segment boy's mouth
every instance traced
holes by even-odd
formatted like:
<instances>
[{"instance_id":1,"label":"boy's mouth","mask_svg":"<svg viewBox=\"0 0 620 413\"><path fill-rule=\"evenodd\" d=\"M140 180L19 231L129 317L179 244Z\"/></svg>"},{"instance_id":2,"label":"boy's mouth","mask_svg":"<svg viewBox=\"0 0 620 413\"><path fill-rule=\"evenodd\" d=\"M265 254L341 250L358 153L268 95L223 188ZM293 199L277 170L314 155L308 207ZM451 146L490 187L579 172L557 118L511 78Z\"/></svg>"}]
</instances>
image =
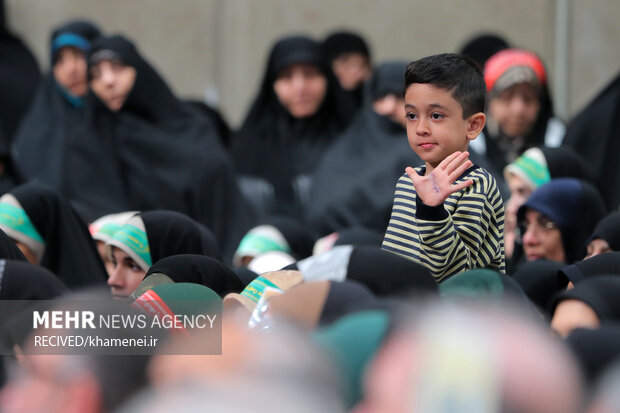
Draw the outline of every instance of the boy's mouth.
<instances>
[{"instance_id":1,"label":"boy's mouth","mask_svg":"<svg viewBox=\"0 0 620 413\"><path fill-rule=\"evenodd\" d=\"M424 149L429 149L435 146L436 145L435 143L423 142L424 143L420 143L418 146L422 147Z\"/></svg>"}]
</instances>

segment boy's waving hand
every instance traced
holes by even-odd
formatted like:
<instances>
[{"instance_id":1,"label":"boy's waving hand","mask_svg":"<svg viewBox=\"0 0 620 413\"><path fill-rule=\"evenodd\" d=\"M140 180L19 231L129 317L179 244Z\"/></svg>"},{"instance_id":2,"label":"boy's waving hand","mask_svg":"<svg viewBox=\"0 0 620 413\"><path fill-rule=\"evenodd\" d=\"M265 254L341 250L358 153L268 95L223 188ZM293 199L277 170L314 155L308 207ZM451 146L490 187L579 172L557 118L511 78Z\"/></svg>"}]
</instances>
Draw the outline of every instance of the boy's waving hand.
<instances>
[{"instance_id":1,"label":"boy's waving hand","mask_svg":"<svg viewBox=\"0 0 620 413\"><path fill-rule=\"evenodd\" d=\"M418 196L423 203L429 206L437 206L442 204L451 194L467 187L473 184L473 180L468 180L453 186L454 181L464 173L468 168L472 166L472 162L468 158L469 152L455 152L447 157L428 174L423 176L418 175L416 171L411 167L406 168L406 172L412 181Z\"/></svg>"}]
</instances>

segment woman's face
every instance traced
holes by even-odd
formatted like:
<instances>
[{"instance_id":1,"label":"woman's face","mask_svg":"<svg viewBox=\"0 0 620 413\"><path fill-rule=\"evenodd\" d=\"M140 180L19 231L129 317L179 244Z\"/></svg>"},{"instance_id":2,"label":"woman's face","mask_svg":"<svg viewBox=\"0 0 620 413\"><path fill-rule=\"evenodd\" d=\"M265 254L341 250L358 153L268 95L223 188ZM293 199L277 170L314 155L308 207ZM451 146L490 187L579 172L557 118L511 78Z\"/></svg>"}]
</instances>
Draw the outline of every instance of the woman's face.
<instances>
[{"instance_id":1,"label":"woman's face","mask_svg":"<svg viewBox=\"0 0 620 413\"><path fill-rule=\"evenodd\" d=\"M519 207L525 203L533 191L532 187L524 180L518 176L513 174L509 174L507 182L510 192L510 197L506 205L505 211L506 215L506 221L512 223L516 223L516 218Z\"/></svg>"},{"instance_id":2,"label":"woman's face","mask_svg":"<svg viewBox=\"0 0 620 413\"><path fill-rule=\"evenodd\" d=\"M353 90L367 80L371 74L371 68L369 60L363 53L352 52L350 53L343 53L333 60L332 65L332 69L343 89L348 90Z\"/></svg>"},{"instance_id":3,"label":"woman's face","mask_svg":"<svg viewBox=\"0 0 620 413\"><path fill-rule=\"evenodd\" d=\"M29 263L35 264L39 264L39 263L36 258L35 253L27 246L26 245L19 241L15 240L15 244L25 257Z\"/></svg>"},{"instance_id":4,"label":"woman's face","mask_svg":"<svg viewBox=\"0 0 620 413\"><path fill-rule=\"evenodd\" d=\"M600 322L598 316L590 306L581 301L573 299L569 299L560 302L556 308L551 323L552 330L562 337L567 337L573 329L582 328L589 328L594 329L600 326Z\"/></svg>"},{"instance_id":5,"label":"woman's face","mask_svg":"<svg viewBox=\"0 0 620 413\"><path fill-rule=\"evenodd\" d=\"M587 254L585 259L588 259L600 254L611 252L613 251L608 242L603 239L597 238L589 243L587 247Z\"/></svg>"},{"instance_id":6,"label":"woman's face","mask_svg":"<svg viewBox=\"0 0 620 413\"><path fill-rule=\"evenodd\" d=\"M517 137L527 135L533 128L540 109L540 102L536 88L532 85L527 83L523 83L512 86L504 91L489 101L489 114L499 125L502 132L511 137Z\"/></svg>"},{"instance_id":7,"label":"woman's face","mask_svg":"<svg viewBox=\"0 0 620 413\"><path fill-rule=\"evenodd\" d=\"M560 262L565 262L566 258L562 240L561 232L551 220L537 211L529 209L526 212L524 221L520 224L524 250L527 261L533 261L539 259L545 259Z\"/></svg>"},{"instance_id":8,"label":"woman's face","mask_svg":"<svg viewBox=\"0 0 620 413\"><path fill-rule=\"evenodd\" d=\"M91 87L94 92L111 111L118 111L123 105L135 82L136 75L136 71L133 67L116 60L103 60L91 68Z\"/></svg>"},{"instance_id":9,"label":"woman's face","mask_svg":"<svg viewBox=\"0 0 620 413\"><path fill-rule=\"evenodd\" d=\"M96 239L96 244L98 252L104 264L104 266L109 277L114 273L115 267L112 261L110 254L108 254L108 250L105 242Z\"/></svg>"},{"instance_id":10,"label":"woman's face","mask_svg":"<svg viewBox=\"0 0 620 413\"><path fill-rule=\"evenodd\" d=\"M400 124L404 127L406 127L406 119L405 102L403 97L392 94L389 94L378 99L373 102L373 110L378 114L382 116L387 117L393 121Z\"/></svg>"},{"instance_id":11,"label":"woman's face","mask_svg":"<svg viewBox=\"0 0 620 413\"><path fill-rule=\"evenodd\" d=\"M130 296L141 283L146 273L129 255L120 249L112 246L111 259L113 269L109 276L107 283L110 287L112 295L116 298L125 298Z\"/></svg>"},{"instance_id":12,"label":"woman's face","mask_svg":"<svg viewBox=\"0 0 620 413\"><path fill-rule=\"evenodd\" d=\"M294 118L304 118L314 115L319 109L327 91L327 79L318 67L310 64L301 63L290 65L281 71L273 85L274 90L280 102Z\"/></svg>"},{"instance_id":13,"label":"woman's face","mask_svg":"<svg viewBox=\"0 0 620 413\"><path fill-rule=\"evenodd\" d=\"M53 67L53 74L56 81L63 87L72 94L76 96L82 96L86 94L88 90L87 73L87 64L85 55L83 51L77 48L68 46L60 48Z\"/></svg>"}]
</instances>

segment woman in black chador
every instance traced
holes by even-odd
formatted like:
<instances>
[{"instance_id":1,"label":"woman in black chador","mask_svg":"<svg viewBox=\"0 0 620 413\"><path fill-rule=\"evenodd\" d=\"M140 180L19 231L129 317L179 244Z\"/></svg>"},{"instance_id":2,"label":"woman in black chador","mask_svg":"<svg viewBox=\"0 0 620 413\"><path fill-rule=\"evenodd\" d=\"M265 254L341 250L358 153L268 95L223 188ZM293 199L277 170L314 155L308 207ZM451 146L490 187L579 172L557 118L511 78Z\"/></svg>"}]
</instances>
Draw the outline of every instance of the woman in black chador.
<instances>
[{"instance_id":1,"label":"woman in black chador","mask_svg":"<svg viewBox=\"0 0 620 413\"><path fill-rule=\"evenodd\" d=\"M0 0L0 88L1 92L0 97L0 193L3 193L21 180L15 170L11 157L11 145L20 122L27 112L30 104L35 95L37 85L41 77L38 63L33 54L23 42L9 30L6 18L4 1Z\"/></svg>"},{"instance_id":2,"label":"woman in black chador","mask_svg":"<svg viewBox=\"0 0 620 413\"><path fill-rule=\"evenodd\" d=\"M406 165L421 163L418 157L410 151L404 124L405 120L404 99L402 93L404 81L404 73L407 63L393 61L379 65L367 85L366 94L366 102L349 127L323 157L313 176L311 194L306 216L313 229L321 235L351 227L360 226L384 232L391 212L394 192L394 184L402 174Z\"/></svg>"},{"instance_id":3,"label":"woman in black chador","mask_svg":"<svg viewBox=\"0 0 620 413\"><path fill-rule=\"evenodd\" d=\"M312 173L322 155L338 133L346 126L354 112L352 103L338 84L323 55L319 44L310 38L302 36L292 36L278 40L271 51L265 74L258 94L239 132L233 137L232 150L237 169L241 174L264 179L275 189L276 212L289 215L299 215L297 199L303 198L303 177Z\"/></svg>"},{"instance_id":4,"label":"woman in black chador","mask_svg":"<svg viewBox=\"0 0 620 413\"><path fill-rule=\"evenodd\" d=\"M87 131L72 136L66 162L76 172L65 189L89 220L107 213L128 210L168 209L184 213L202 223L213 231L224 251L234 250L239 239L252 223L252 217L244 206L236 182L231 162L219 142L219 138L211 124L190 106L180 101L148 62L143 59L133 44L122 36L101 37L94 43L88 57L90 85L94 95Z\"/></svg>"},{"instance_id":5,"label":"woman in black chador","mask_svg":"<svg viewBox=\"0 0 620 413\"><path fill-rule=\"evenodd\" d=\"M62 190L63 175L72 173L65 170L64 157L66 137L74 131L85 119L85 100L88 90L86 55L92 43L100 34L99 28L87 21L71 21L55 29L51 35L50 44L51 67L49 72L39 84L36 96L14 139L14 152L16 164L24 180L35 179L57 190Z\"/></svg>"}]
</instances>

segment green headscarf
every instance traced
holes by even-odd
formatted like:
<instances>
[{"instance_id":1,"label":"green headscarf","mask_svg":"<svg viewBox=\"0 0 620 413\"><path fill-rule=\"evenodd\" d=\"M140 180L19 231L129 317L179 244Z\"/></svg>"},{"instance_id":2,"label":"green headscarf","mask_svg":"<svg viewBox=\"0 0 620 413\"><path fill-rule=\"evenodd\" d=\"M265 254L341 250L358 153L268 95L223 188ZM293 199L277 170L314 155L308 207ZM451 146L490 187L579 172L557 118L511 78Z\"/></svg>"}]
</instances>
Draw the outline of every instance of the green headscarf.
<instances>
[{"instance_id":1,"label":"green headscarf","mask_svg":"<svg viewBox=\"0 0 620 413\"><path fill-rule=\"evenodd\" d=\"M390 325L390 318L387 312L378 310L370 310L352 314L344 317L327 327L320 329L313 334L313 339L328 351L341 373L347 388L347 401L348 407L352 407L362 399L363 391L363 377L367 367L384 341Z\"/></svg>"}]
</instances>

